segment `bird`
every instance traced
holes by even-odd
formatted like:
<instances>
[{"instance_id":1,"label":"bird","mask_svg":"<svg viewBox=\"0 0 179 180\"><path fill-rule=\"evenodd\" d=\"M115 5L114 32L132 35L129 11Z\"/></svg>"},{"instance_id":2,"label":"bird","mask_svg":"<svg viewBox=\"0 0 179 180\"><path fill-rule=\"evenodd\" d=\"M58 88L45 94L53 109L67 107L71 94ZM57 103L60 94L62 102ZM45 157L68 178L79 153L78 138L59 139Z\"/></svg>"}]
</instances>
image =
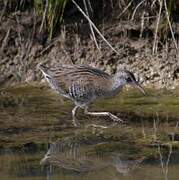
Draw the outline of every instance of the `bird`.
<instances>
[{"instance_id":1,"label":"bird","mask_svg":"<svg viewBox=\"0 0 179 180\"><path fill-rule=\"evenodd\" d=\"M119 69L116 73L111 75L99 69L86 65L71 65L67 64L61 65L57 65L53 67L49 67L41 63L38 67L49 84L51 88L61 95L73 101L75 106L72 110L72 121L74 126L79 126L78 122L75 115L78 108L84 109L84 114L94 116L107 116L114 121L123 122L122 119L109 112L93 112L89 111L89 105L93 103L96 99L113 97L117 95L122 89L125 85L129 84L136 87L145 95L145 91L136 79L133 73L125 69Z\"/></svg>"}]
</instances>

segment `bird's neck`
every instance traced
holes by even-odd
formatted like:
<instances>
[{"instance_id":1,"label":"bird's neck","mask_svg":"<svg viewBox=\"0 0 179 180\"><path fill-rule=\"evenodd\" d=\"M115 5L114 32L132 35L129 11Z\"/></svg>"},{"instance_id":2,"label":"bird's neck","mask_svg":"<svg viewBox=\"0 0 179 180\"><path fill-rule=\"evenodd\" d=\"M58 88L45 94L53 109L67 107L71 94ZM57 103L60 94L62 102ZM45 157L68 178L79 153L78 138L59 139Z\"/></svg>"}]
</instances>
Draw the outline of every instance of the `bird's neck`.
<instances>
[{"instance_id":1,"label":"bird's neck","mask_svg":"<svg viewBox=\"0 0 179 180\"><path fill-rule=\"evenodd\" d=\"M115 75L112 77L113 83L112 84L112 88L113 90L118 89L122 89L125 84L126 86L126 81L122 78L120 78Z\"/></svg>"},{"instance_id":2,"label":"bird's neck","mask_svg":"<svg viewBox=\"0 0 179 180\"><path fill-rule=\"evenodd\" d=\"M111 76L112 80L111 78L112 82L111 87L109 91L107 93L109 97L115 96L116 95L121 91L123 87L126 83L126 82L121 79L120 80L116 77L115 76Z\"/></svg>"}]
</instances>

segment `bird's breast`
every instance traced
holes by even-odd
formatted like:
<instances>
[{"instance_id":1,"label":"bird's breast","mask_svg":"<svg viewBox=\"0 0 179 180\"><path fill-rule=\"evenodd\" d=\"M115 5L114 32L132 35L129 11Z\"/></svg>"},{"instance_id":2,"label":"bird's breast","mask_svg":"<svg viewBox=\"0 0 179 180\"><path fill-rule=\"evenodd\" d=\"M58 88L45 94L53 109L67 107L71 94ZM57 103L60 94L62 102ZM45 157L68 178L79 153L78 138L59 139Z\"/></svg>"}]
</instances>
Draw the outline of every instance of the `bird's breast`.
<instances>
[{"instance_id":1,"label":"bird's breast","mask_svg":"<svg viewBox=\"0 0 179 180\"><path fill-rule=\"evenodd\" d=\"M115 96L122 90L122 86L120 86L116 88L109 88L101 90L95 92L94 97L95 98L109 98Z\"/></svg>"}]
</instances>

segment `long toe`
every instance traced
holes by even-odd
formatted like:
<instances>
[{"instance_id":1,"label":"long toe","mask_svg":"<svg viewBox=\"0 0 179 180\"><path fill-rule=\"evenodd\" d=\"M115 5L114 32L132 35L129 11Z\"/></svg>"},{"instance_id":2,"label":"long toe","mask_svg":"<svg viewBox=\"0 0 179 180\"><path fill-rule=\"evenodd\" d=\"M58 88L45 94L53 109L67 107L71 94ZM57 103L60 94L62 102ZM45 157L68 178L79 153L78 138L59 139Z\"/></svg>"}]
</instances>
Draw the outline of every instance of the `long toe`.
<instances>
[{"instance_id":1,"label":"long toe","mask_svg":"<svg viewBox=\"0 0 179 180\"><path fill-rule=\"evenodd\" d=\"M75 127L80 127L80 123L77 121L78 120L74 118L73 117L72 122Z\"/></svg>"},{"instance_id":2,"label":"long toe","mask_svg":"<svg viewBox=\"0 0 179 180\"><path fill-rule=\"evenodd\" d=\"M113 121L118 122L124 122L122 119L112 114L110 114L110 117Z\"/></svg>"}]
</instances>

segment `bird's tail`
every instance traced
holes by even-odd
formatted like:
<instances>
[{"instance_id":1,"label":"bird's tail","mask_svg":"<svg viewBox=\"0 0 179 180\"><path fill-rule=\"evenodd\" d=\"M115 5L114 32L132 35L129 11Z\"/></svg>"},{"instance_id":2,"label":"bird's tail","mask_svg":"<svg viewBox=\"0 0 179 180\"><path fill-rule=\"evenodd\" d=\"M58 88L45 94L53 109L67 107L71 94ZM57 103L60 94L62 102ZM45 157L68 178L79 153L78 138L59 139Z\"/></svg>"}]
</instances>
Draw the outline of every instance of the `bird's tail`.
<instances>
[{"instance_id":1,"label":"bird's tail","mask_svg":"<svg viewBox=\"0 0 179 180\"><path fill-rule=\"evenodd\" d=\"M38 64L38 69L40 69L45 77L46 78L51 78L52 74L49 68L46 66L42 64Z\"/></svg>"},{"instance_id":2,"label":"bird's tail","mask_svg":"<svg viewBox=\"0 0 179 180\"><path fill-rule=\"evenodd\" d=\"M49 68L46 66L42 64L38 64L38 69L40 69L42 71L47 72Z\"/></svg>"}]
</instances>

